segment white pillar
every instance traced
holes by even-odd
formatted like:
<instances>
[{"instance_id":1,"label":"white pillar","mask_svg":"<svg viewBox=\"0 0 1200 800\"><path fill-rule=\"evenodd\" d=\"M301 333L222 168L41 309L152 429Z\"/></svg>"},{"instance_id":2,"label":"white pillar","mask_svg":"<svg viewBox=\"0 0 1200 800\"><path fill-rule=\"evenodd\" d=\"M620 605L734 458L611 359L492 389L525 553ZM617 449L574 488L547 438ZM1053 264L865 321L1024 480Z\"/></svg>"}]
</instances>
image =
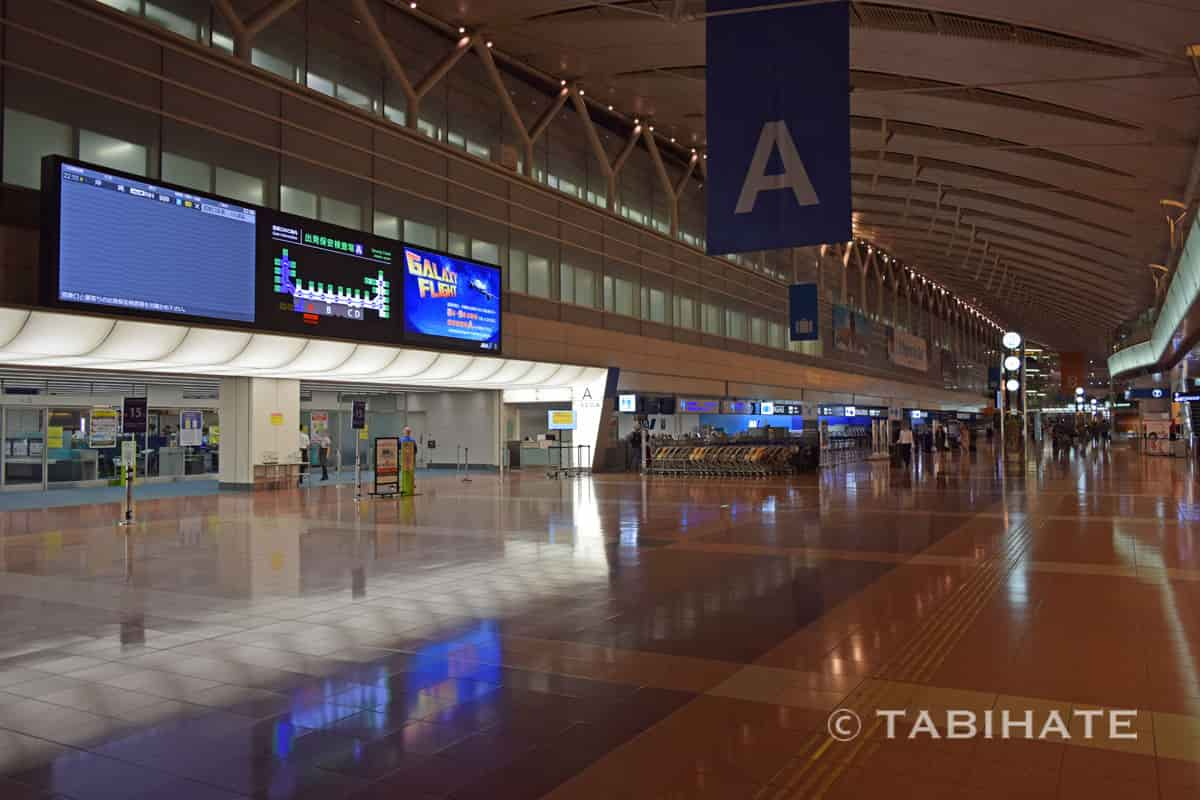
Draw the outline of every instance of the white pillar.
<instances>
[{"instance_id":1,"label":"white pillar","mask_svg":"<svg viewBox=\"0 0 1200 800\"><path fill-rule=\"evenodd\" d=\"M298 380L232 377L221 380L219 399L221 430L221 447L219 482L222 489L289 488L296 485L300 463L299 440L300 408Z\"/></svg>"}]
</instances>

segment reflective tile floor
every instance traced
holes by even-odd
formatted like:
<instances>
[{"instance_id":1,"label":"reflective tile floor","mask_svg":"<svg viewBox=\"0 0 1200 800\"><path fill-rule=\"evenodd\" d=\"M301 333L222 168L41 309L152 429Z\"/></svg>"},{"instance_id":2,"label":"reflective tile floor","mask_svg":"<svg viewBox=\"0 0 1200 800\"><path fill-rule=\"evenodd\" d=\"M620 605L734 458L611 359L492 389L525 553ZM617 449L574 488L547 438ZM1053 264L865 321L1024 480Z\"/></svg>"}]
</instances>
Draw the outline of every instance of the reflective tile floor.
<instances>
[{"instance_id":1,"label":"reflective tile floor","mask_svg":"<svg viewBox=\"0 0 1200 800\"><path fill-rule=\"evenodd\" d=\"M1200 502L1190 464L1117 446L1005 465L989 452L931 458L910 473L867 462L790 480L678 479L607 476L558 482L532 476L423 479L417 499L355 503L348 486L254 495L227 494L143 501L130 534L116 527L117 505L0 512L0 798L231 800L235 798L866 798L1194 798L1200 796Z\"/></svg>"}]
</instances>

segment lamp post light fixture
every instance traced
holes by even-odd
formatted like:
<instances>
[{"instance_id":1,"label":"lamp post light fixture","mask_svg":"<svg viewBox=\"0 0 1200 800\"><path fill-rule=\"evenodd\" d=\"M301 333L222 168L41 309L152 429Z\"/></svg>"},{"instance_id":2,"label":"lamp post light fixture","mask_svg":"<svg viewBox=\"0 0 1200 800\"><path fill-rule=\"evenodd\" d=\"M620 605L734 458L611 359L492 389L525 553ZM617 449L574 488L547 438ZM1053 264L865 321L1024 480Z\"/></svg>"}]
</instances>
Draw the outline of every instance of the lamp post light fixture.
<instances>
[{"instance_id":1,"label":"lamp post light fixture","mask_svg":"<svg viewBox=\"0 0 1200 800\"><path fill-rule=\"evenodd\" d=\"M1019 348L1022 342L1022 338L1018 332L1010 331L1004 334L1002 338L1002 343L1006 349L1013 350Z\"/></svg>"},{"instance_id":2,"label":"lamp post light fixture","mask_svg":"<svg viewBox=\"0 0 1200 800\"><path fill-rule=\"evenodd\" d=\"M1014 372L1020 369L1020 359L1014 355L1010 355L1005 358L1003 363L1006 371Z\"/></svg>"},{"instance_id":3,"label":"lamp post light fixture","mask_svg":"<svg viewBox=\"0 0 1200 800\"><path fill-rule=\"evenodd\" d=\"M1020 387L1020 383L1017 379L1013 379L1009 378L1006 383L1006 389L1013 392L1017 391Z\"/></svg>"}]
</instances>

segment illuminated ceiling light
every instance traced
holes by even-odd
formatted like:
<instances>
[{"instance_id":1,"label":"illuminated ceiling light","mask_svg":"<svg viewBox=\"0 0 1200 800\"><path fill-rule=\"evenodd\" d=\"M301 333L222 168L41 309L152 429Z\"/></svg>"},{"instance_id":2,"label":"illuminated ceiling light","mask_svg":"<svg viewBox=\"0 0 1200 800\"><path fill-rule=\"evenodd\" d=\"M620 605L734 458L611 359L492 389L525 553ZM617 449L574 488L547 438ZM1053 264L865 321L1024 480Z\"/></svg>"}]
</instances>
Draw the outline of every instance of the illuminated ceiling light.
<instances>
[{"instance_id":1,"label":"illuminated ceiling light","mask_svg":"<svg viewBox=\"0 0 1200 800\"><path fill-rule=\"evenodd\" d=\"M1010 331L1005 333L1002 339L1002 344L1008 349L1016 349L1021 345L1022 339L1019 333L1014 331Z\"/></svg>"},{"instance_id":2,"label":"illuminated ceiling light","mask_svg":"<svg viewBox=\"0 0 1200 800\"><path fill-rule=\"evenodd\" d=\"M415 10L418 6L417 2L410 2L409 4L409 8Z\"/></svg>"},{"instance_id":3,"label":"illuminated ceiling light","mask_svg":"<svg viewBox=\"0 0 1200 800\"><path fill-rule=\"evenodd\" d=\"M613 105L609 104L608 106L607 104L607 110L611 112L615 109L614 108Z\"/></svg>"},{"instance_id":4,"label":"illuminated ceiling light","mask_svg":"<svg viewBox=\"0 0 1200 800\"><path fill-rule=\"evenodd\" d=\"M675 143L676 142L676 138L675 137L671 137L670 140L671 143Z\"/></svg>"},{"instance_id":5,"label":"illuminated ceiling light","mask_svg":"<svg viewBox=\"0 0 1200 800\"><path fill-rule=\"evenodd\" d=\"M461 25L458 29L458 33L461 35L466 33L466 28L462 26Z\"/></svg>"},{"instance_id":6,"label":"illuminated ceiling light","mask_svg":"<svg viewBox=\"0 0 1200 800\"><path fill-rule=\"evenodd\" d=\"M636 126L640 125L640 121L638 118L634 118L634 121L633 119L635 126Z\"/></svg>"},{"instance_id":7,"label":"illuminated ceiling light","mask_svg":"<svg viewBox=\"0 0 1200 800\"><path fill-rule=\"evenodd\" d=\"M560 79L560 86L561 86L565 87L567 83L565 79Z\"/></svg>"},{"instance_id":8,"label":"illuminated ceiling light","mask_svg":"<svg viewBox=\"0 0 1200 800\"><path fill-rule=\"evenodd\" d=\"M1015 379L1009 379L1006 383L1006 387L1008 391L1017 391L1020 387L1020 382Z\"/></svg>"},{"instance_id":9,"label":"illuminated ceiling light","mask_svg":"<svg viewBox=\"0 0 1200 800\"><path fill-rule=\"evenodd\" d=\"M579 89L578 92L581 97L584 96L585 96L585 92L583 89Z\"/></svg>"},{"instance_id":10,"label":"illuminated ceiling light","mask_svg":"<svg viewBox=\"0 0 1200 800\"><path fill-rule=\"evenodd\" d=\"M1016 356L1011 355L1006 357L1003 363L1006 370L1011 372L1019 369L1020 365L1020 359Z\"/></svg>"},{"instance_id":11,"label":"illuminated ceiling light","mask_svg":"<svg viewBox=\"0 0 1200 800\"><path fill-rule=\"evenodd\" d=\"M486 47L490 49L493 48L493 42L489 40L489 41L486 42Z\"/></svg>"},{"instance_id":12,"label":"illuminated ceiling light","mask_svg":"<svg viewBox=\"0 0 1200 800\"><path fill-rule=\"evenodd\" d=\"M650 132L654 132L655 128L653 125L650 125L648 129L649 129Z\"/></svg>"},{"instance_id":13,"label":"illuminated ceiling light","mask_svg":"<svg viewBox=\"0 0 1200 800\"><path fill-rule=\"evenodd\" d=\"M1077 397L1079 397L1083 395L1085 390L1081 387L1076 387L1074 392Z\"/></svg>"}]
</instances>

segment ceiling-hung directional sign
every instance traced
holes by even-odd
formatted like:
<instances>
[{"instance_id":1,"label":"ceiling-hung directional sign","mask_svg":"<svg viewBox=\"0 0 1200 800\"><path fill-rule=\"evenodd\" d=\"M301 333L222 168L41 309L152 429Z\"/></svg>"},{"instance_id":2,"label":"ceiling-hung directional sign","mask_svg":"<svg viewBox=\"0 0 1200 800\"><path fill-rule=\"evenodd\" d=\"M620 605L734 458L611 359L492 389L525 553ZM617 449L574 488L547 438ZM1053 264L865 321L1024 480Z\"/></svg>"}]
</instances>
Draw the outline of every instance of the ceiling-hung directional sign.
<instances>
[{"instance_id":1,"label":"ceiling-hung directional sign","mask_svg":"<svg viewBox=\"0 0 1200 800\"><path fill-rule=\"evenodd\" d=\"M849 75L849 12L847 0L837 0L797 6L781 0L775 8L769 0L708 0L707 34L707 245L709 254L715 255L844 241L851 239L851 205Z\"/></svg>"}]
</instances>

